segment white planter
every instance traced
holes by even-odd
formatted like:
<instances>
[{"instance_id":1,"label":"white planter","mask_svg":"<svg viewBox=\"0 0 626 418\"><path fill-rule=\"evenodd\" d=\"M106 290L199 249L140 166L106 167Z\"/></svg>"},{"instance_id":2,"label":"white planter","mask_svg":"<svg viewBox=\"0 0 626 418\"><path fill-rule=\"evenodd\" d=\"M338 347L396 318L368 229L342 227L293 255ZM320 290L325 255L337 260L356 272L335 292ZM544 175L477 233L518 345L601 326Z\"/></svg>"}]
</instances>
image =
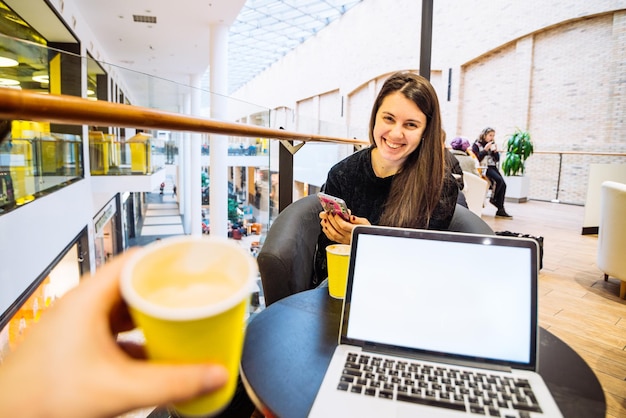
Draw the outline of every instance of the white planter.
<instances>
[{"instance_id":1,"label":"white planter","mask_svg":"<svg viewBox=\"0 0 626 418\"><path fill-rule=\"evenodd\" d=\"M504 176L504 179L507 185L505 197L505 201L510 201L518 203L526 202L528 199L529 190L530 186L530 178L526 176Z\"/></svg>"}]
</instances>

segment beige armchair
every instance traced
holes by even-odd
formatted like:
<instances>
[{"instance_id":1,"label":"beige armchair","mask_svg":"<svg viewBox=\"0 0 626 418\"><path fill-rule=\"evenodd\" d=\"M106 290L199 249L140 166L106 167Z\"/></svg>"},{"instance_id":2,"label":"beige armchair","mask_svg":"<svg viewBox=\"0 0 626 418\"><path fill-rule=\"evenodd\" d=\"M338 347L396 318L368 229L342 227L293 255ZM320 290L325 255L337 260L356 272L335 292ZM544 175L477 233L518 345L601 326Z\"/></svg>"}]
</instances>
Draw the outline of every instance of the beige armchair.
<instances>
[{"instance_id":1,"label":"beige armchair","mask_svg":"<svg viewBox=\"0 0 626 418\"><path fill-rule=\"evenodd\" d=\"M611 181L604 181L601 186L600 219L599 225L598 240L597 263L599 269L604 272L604 278L606 282L610 276L621 279L619 297L626 300L626 184L619 183Z\"/></svg>"},{"instance_id":2,"label":"beige armchair","mask_svg":"<svg viewBox=\"0 0 626 418\"><path fill-rule=\"evenodd\" d=\"M468 205L468 209L480 217L483 209L484 203L488 190L488 182L477 175L464 171L463 176L465 186L463 190Z\"/></svg>"}]
</instances>

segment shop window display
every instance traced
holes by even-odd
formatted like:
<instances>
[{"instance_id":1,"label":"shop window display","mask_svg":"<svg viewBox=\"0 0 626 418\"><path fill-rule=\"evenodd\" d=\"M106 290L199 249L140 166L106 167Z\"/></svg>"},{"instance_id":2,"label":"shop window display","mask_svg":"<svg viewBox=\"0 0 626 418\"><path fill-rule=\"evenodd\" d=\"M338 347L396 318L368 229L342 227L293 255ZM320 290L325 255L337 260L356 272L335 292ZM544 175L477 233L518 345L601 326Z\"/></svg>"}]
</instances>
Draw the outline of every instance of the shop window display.
<instances>
[{"instance_id":1,"label":"shop window display","mask_svg":"<svg viewBox=\"0 0 626 418\"><path fill-rule=\"evenodd\" d=\"M80 275L78 265L77 246L75 245L40 283L16 312L11 317L0 331L0 365L8 354L16 349L21 342L31 326L39 321L43 313L54 304L57 299L78 284Z\"/></svg>"},{"instance_id":2,"label":"shop window display","mask_svg":"<svg viewBox=\"0 0 626 418\"><path fill-rule=\"evenodd\" d=\"M53 295L50 294L50 278L46 277L44 280L15 314L5 327L0 332L0 362L4 359L9 352L14 351L17 346L21 343L29 327L33 324L39 321L42 312L54 303Z\"/></svg>"}]
</instances>

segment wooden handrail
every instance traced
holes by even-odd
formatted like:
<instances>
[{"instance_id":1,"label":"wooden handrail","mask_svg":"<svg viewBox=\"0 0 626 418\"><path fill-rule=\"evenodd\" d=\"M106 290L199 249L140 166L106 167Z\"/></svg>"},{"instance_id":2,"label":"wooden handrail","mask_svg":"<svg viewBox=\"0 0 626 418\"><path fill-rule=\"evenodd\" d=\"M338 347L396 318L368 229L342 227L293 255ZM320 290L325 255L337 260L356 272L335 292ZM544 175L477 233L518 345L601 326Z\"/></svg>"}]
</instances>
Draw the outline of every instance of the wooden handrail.
<instances>
[{"instance_id":1,"label":"wooden handrail","mask_svg":"<svg viewBox=\"0 0 626 418\"><path fill-rule=\"evenodd\" d=\"M99 101L94 101L78 97L65 95L47 95L30 91L0 88L0 118L7 119L40 121L81 125L112 126L148 129L155 129L196 132L249 137L259 137L292 140L307 142L321 142L357 145L369 144L370 141L309 134L230 122L226 122L130 105Z\"/></svg>"},{"instance_id":2,"label":"wooden handrail","mask_svg":"<svg viewBox=\"0 0 626 418\"><path fill-rule=\"evenodd\" d=\"M130 105L91 100L67 95L47 95L30 91L0 88L0 119L28 120L81 125L114 126L147 129L157 129L219 134L246 137L258 137L293 140L307 142L322 142L358 145L369 145L369 140L353 139L302 133L231 122L226 122ZM619 153L584 151L544 151L536 150L534 154L592 155L625 157L626 153Z\"/></svg>"},{"instance_id":3,"label":"wooden handrail","mask_svg":"<svg viewBox=\"0 0 626 418\"><path fill-rule=\"evenodd\" d=\"M626 153L618 152L606 152L584 151L539 151L535 150L534 154L546 154L578 155L601 156L626 157Z\"/></svg>"}]
</instances>

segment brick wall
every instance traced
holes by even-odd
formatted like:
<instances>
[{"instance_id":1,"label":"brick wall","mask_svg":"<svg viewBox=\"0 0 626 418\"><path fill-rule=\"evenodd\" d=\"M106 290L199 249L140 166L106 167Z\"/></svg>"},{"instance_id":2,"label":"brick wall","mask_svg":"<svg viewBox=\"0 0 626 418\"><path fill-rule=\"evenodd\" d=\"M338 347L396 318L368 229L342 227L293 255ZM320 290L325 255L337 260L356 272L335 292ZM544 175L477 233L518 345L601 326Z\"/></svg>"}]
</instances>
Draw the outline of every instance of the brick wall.
<instances>
[{"instance_id":1,"label":"brick wall","mask_svg":"<svg viewBox=\"0 0 626 418\"><path fill-rule=\"evenodd\" d=\"M496 141L501 145L516 126L530 131L537 151L626 152L626 135L623 131L624 110L623 81L626 59L624 52L624 11L565 22L497 49L462 67L461 87L463 96L459 101L457 131L472 138L486 125L496 128ZM626 163L626 158L595 156L566 156L560 161L558 155L533 156L528 162L527 175L531 177L530 198L550 200L555 198L560 162L561 173L558 197L560 201L582 204L586 198L589 163Z\"/></svg>"},{"instance_id":2,"label":"brick wall","mask_svg":"<svg viewBox=\"0 0 626 418\"><path fill-rule=\"evenodd\" d=\"M626 0L570 0L566 2L548 2L540 0L496 2L485 0L466 2L439 0L434 3L431 81L439 96L444 125L449 139L461 135L474 139L486 125L496 128L496 140L501 144L516 127L530 130L537 150L556 151L601 151L626 152ZM342 117L330 119L347 125L348 135L366 138L371 105L383 79L393 71L419 67L420 3L413 0L394 0L392 8L387 0L365 0L256 78L235 95L249 102L295 109L302 100L336 91L344 104ZM626 158L563 156L559 200L583 205L586 195L589 163L598 161L626 164ZM530 198L548 200L555 199L559 167L559 155L534 155L528 162L527 171L531 179ZM312 117L296 111L298 117Z\"/></svg>"}]
</instances>

